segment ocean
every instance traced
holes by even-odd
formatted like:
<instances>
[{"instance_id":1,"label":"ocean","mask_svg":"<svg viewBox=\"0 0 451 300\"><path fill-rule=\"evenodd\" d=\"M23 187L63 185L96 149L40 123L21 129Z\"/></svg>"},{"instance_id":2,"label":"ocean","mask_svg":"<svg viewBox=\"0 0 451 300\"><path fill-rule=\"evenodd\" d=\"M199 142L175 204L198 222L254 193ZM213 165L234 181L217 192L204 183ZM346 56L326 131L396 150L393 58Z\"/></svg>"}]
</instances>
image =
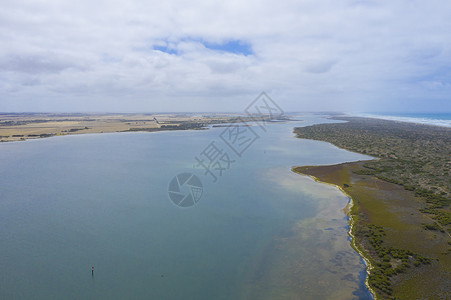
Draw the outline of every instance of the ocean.
<instances>
[{"instance_id":1,"label":"ocean","mask_svg":"<svg viewBox=\"0 0 451 300\"><path fill-rule=\"evenodd\" d=\"M376 118L399 121L414 123L439 126L447 127L451 127L451 113L362 113L360 114L355 114L358 116Z\"/></svg>"}]
</instances>

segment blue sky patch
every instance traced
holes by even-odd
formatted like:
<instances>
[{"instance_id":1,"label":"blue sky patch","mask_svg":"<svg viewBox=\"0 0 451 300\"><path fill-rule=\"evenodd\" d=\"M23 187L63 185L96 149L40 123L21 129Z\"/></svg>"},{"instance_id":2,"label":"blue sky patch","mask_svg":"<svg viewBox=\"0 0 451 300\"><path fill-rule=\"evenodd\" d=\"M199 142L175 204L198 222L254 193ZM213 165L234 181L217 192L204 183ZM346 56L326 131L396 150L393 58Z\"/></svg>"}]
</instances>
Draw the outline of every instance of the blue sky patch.
<instances>
[{"instance_id":1,"label":"blue sky patch","mask_svg":"<svg viewBox=\"0 0 451 300\"><path fill-rule=\"evenodd\" d=\"M170 48L167 44L163 46L159 45L157 45L153 46L153 49L156 50L170 54L177 54L177 53L176 49Z\"/></svg>"},{"instance_id":2,"label":"blue sky patch","mask_svg":"<svg viewBox=\"0 0 451 300\"><path fill-rule=\"evenodd\" d=\"M191 39L182 39L183 42L189 42L198 43L202 44L205 48L215 51L230 53L241 55L245 55L245 56L253 54L252 48L250 44L239 40L232 40L222 43L211 43L196 39ZM178 54L177 47L171 46L171 43L165 41L163 45L154 45L152 49L171 54Z\"/></svg>"},{"instance_id":3,"label":"blue sky patch","mask_svg":"<svg viewBox=\"0 0 451 300\"><path fill-rule=\"evenodd\" d=\"M233 40L225 43L219 44L204 42L202 43L206 48L217 51L227 52L236 54L245 55L245 56L253 54L251 46L247 43L237 40Z\"/></svg>"}]
</instances>

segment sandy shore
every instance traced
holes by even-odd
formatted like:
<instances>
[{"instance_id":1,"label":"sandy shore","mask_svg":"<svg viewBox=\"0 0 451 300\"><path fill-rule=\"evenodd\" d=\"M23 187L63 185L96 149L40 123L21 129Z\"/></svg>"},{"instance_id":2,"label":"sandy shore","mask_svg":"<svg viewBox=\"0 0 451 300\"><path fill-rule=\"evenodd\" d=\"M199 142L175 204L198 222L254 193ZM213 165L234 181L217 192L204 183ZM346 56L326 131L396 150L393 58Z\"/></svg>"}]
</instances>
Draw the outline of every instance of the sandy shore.
<instances>
[{"instance_id":1,"label":"sandy shore","mask_svg":"<svg viewBox=\"0 0 451 300\"><path fill-rule=\"evenodd\" d=\"M383 181L370 175L361 175L354 172L363 169L364 162L353 162L336 165L326 166L313 166L295 167L291 169L296 173L309 176L320 182L333 185L338 188L352 200L352 204L348 209L350 220L349 234L352 239L352 246L366 262L368 274L381 272L380 266L382 261L369 240L373 237L368 236L368 226L379 226L384 229L385 234L382 245L386 245L386 249L399 249L413 252L404 262L409 266L402 272L389 276L391 284L392 296L402 299L433 298L440 296L445 298L449 297L449 285L451 281L451 260L448 249L449 236L444 232L424 230L424 224L429 224L433 222L432 218L423 214L418 210L425 205L413 193L396 184ZM377 295L376 299L383 298L389 296L373 288L367 276L366 284L373 295ZM415 257L426 257L430 259L430 264L414 265ZM402 262L395 257L391 257L390 262L394 270Z\"/></svg>"},{"instance_id":2,"label":"sandy shore","mask_svg":"<svg viewBox=\"0 0 451 300\"><path fill-rule=\"evenodd\" d=\"M343 209L349 218L349 227L348 234L351 239L351 246L359 255L364 261L366 266L366 270L367 276L365 280L365 285L372 295L374 299L377 299L377 295L374 289L370 285L368 279L371 271L374 267L371 261L370 257L367 256L358 244L354 233L356 218L354 214L352 214L353 208L355 204L352 196L347 193L342 187L338 185L333 183L320 180L319 178L312 175L308 174L307 170L311 168L312 167L308 166L304 167L293 167L292 171L298 174L308 176L315 181L320 183L325 184L331 185L338 189L345 195L349 198L349 204ZM303 174L303 168L306 170ZM327 166L325 167L331 167Z\"/></svg>"}]
</instances>

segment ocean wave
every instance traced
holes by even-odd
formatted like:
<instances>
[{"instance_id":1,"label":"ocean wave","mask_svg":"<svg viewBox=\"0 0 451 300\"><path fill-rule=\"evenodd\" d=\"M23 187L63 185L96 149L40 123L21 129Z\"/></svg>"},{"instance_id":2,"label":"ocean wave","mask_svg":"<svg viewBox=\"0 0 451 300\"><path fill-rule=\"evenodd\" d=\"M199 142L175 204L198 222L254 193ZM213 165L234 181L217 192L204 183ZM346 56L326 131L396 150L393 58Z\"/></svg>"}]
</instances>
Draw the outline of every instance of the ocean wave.
<instances>
[{"instance_id":1,"label":"ocean wave","mask_svg":"<svg viewBox=\"0 0 451 300\"><path fill-rule=\"evenodd\" d=\"M446 127L451 127L451 119L438 119L427 117L414 117L385 115L371 114L363 113L361 114L352 114L355 116L381 119L397 121L413 123L430 125Z\"/></svg>"}]
</instances>

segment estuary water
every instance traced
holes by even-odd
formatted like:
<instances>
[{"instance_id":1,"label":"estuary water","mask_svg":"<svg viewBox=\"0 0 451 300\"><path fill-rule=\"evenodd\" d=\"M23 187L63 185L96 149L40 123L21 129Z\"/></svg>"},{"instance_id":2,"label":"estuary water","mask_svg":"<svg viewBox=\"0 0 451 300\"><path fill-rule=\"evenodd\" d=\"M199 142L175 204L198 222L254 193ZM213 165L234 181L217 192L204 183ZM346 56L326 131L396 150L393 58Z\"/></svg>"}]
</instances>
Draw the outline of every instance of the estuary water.
<instances>
[{"instance_id":1,"label":"estuary water","mask_svg":"<svg viewBox=\"0 0 451 300\"><path fill-rule=\"evenodd\" d=\"M318 183L307 177L291 173L291 166L331 164L365 159L369 157L343 150L324 142L296 139L292 128L331 121L318 116L304 115L298 117L299 121L251 126L255 137L248 147L237 155L221 137L227 128L219 127L206 130L147 133L125 133L77 135L0 144L0 299L371 299L363 283L365 278L364 263L351 247L347 233L347 219L343 211L349 199L334 187ZM202 181L202 196L196 206L185 208L177 207L168 197L168 184L174 176L184 172L195 174ZM212 144L228 156L229 162L215 180L195 160Z\"/></svg>"}]
</instances>

